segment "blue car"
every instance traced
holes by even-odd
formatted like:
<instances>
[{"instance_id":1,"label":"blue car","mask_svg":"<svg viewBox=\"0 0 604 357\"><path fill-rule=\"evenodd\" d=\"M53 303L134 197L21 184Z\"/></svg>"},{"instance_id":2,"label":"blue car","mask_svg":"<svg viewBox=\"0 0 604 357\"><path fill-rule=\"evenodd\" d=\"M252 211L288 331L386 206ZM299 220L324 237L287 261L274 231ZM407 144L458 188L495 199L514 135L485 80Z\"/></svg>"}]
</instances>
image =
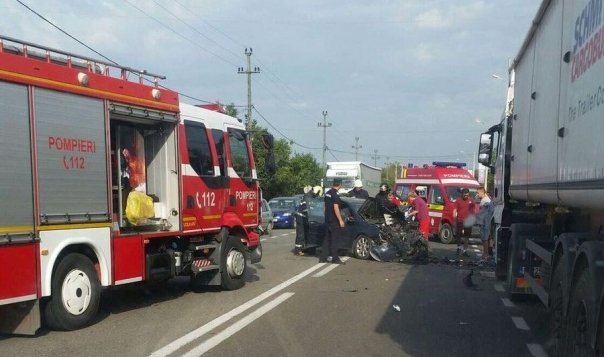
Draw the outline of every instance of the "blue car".
<instances>
[{"instance_id":1,"label":"blue car","mask_svg":"<svg viewBox=\"0 0 604 357\"><path fill-rule=\"evenodd\" d=\"M273 213L273 226L276 228L296 228L295 212L301 203L300 199L296 197L277 197L269 200L269 205Z\"/></svg>"}]
</instances>

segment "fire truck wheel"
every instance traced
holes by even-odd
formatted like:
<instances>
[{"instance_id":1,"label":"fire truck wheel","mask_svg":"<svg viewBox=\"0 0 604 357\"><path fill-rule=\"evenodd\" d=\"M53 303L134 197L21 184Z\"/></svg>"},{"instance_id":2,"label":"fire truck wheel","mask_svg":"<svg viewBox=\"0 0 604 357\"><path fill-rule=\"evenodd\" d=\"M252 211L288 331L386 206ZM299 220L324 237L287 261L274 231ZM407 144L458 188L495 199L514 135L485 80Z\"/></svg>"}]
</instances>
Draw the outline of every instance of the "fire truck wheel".
<instances>
[{"instance_id":1,"label":"fire truck wheel","mask_svg":"<svg viewBox=\"0 0 604 357\"><path fill-rule=\"evenodd\" d=\"M352 248L353 255L358 259L367 260L370 256L370 251L373 245L372 240L368 237L364 235L359 235L354 241Z\"/></svg>"},{"instance_id":2,"label":"fire truck wheel","mask_svg":"<svg viewBox=\"0 0 604 357\"><path fill-rule=\"evenodd\" d=\"M451 225L448 223L443 223L440 228L439 233L439 237L442 243L446 244L450 244L454 242L454 237L455 239Z\"/></svg>"},{"instance_id":3,"label":"fire truck wheel","mask_svg":"<svg viewBox=\"0 0 604 357\"><path fill-rule=\"evenodd\" d=\"M572 289L568 318L568 337L566 345L569 351L574 351L574 356L594 356L595 352L591 346L591 336L595 336L595 326L590 321L596 313L595 308L593 286L590 277L589 269L585 268L580 274L576 286Z\"/></svg>"},{"instance_id":4,"label":"fire truck wheel","mask_svg":"<svg viewBox=\"0 0 604 357\"><path fill-rule=\"evenodd\" d=\"M72 330L80 328L90 323L97 313L100 297L100 285L98 277L92 262L89 258L84 255L77 253L72 253L63 258L53 274L52 283L52 294L50 300L46 304L44 311L44 316L48 327L60 330Z\"/></svg>"},{"instance_id":5,"label":"fire truck wheel","mask_svg":"<svg viewBox=\"0 0 604 357\"><path fill-rule=\"evenodd\" d=\"M227 290L235 290L245 286L245 277L247 270L247 264L246 249L245 247L238 237L229 236L224 247L221 262L221 273L222 287Z\"/></svg>"}]
</instances>

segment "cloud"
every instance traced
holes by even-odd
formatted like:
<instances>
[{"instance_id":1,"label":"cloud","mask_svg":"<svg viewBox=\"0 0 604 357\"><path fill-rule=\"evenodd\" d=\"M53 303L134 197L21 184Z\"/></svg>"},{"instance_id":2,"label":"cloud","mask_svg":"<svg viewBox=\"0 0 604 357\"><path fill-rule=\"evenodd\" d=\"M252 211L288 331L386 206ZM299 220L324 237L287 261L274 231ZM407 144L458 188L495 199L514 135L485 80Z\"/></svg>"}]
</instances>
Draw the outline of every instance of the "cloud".
<instances>
[{"instance_id":1,"label":"cloud","mask_svg":"<svg viewBox=\"0 0 604 357\"><path fill-rule=\"evenodd\" d=\"M436 52L436 51L433 47L428 44L424 43L420 43L415 49L413 53L414 57L421 62L426 63L424 62L429 62L433 60L437 57Z\"/></svg>"},{"instance_id":2,"label":"cloud","mask_svg":"<svg viewBox=\"0 0 604 357\"><path fill-rule=\"evenodd\" d=\"M415 20L417 27L427 29L442 29L460 26L481 17L482 14L484 14L487 7L483 1L476 1L466 5L433 8L419 14L417 16Z\"/></svg>"}]
</instances>

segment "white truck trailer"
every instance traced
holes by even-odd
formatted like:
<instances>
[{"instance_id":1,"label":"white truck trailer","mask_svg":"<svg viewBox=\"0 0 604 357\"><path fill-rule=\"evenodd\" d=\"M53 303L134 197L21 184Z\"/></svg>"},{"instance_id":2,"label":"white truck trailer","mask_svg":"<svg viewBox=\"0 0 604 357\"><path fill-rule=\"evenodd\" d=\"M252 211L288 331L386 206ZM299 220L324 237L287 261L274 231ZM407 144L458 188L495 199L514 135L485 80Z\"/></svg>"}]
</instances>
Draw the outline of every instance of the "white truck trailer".
<instances>
[{"instance_id":1,"label":"white truck trailer","mask_svg":"<svg viewBox=\"0 0 604 357\"><path fill-rule=\"evenodd\" d=\"M543 0L527 36L510 68L510 84L505 112L502 121L481 135L479 150L479 162L492 168L495 174L493 197L497 207L491 229L496 242L497 277L507 279L508 290L512 297L528 294L536 294L551 312L551 355L564 356L572 355L585 356L601 355L604 350L604 189L604 141L599 139L604 130L604 8L602 0Z\"/></svg>"},{"instance_id":2,"label":"white truck trailer","mask_svg":"<svg viewBox=\"0 0 604 357\"><path fill-rule=\"evenodd\" d=\"M381 168L377 168L358 161L353 161L351 162L327 162L327 167L326 176L324 182L324 187L328 188L332 186L333 179L337 177L342 179L342 186L339 193L345 194L354 188L354 181L358 179L362 181L365 190L367 190L370 196L374 196L378 192L381 181Z\"/></svg>"}]
</instances>

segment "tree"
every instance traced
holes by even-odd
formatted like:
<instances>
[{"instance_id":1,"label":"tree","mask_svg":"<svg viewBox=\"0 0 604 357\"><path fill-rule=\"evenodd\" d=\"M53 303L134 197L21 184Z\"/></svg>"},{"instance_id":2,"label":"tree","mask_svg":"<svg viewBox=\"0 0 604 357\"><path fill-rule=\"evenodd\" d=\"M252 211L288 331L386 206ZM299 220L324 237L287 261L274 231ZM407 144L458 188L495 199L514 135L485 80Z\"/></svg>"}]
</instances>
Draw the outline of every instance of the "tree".
<instances>
[{"instance_id":1,"label":"tree","mask_svg":"<svg viewBox=\"0 0 604 357\"><path fill-rule=\"evenodd\" d=\"M227 115L237 118L238 114L238 109L236 108L234 103L231 103L225 106L225 111Z\"/></svg>"},{"instance_id":2,"label":"tree","mask_svg":"<svg viewBox=\"0 0 604 357\"><path fill-rule=\"evenodd\" d=\"M390 187L394 187L395 179L396 181L396 176L400 174L399 168L399 164L397 163L387 163L387 166L382 169L381 178L382 176L382 182L387 183Z\"/></svg>"},{"instance_id":3,"label":"tree","mask_svg":"<svg viewBox=\"0 0 604 357\"><path fill-rule=\"evenodd\" d=\"M322 171L319 165L311 154L302 154L298 153L292 154L291 144L285 139L275 140L273 150L277 171L271 178L267 173L265 167L267 152L265 148L262 144L262 136L268 132L265 128L258 126L256 122L252 120L250 132L252 140L252 149L256 165L256 169L264 197L269 198L280 196L289 196L303 193L303 187L307 185L318 185L322 177Z\"/></svg>"}]
</instances>

